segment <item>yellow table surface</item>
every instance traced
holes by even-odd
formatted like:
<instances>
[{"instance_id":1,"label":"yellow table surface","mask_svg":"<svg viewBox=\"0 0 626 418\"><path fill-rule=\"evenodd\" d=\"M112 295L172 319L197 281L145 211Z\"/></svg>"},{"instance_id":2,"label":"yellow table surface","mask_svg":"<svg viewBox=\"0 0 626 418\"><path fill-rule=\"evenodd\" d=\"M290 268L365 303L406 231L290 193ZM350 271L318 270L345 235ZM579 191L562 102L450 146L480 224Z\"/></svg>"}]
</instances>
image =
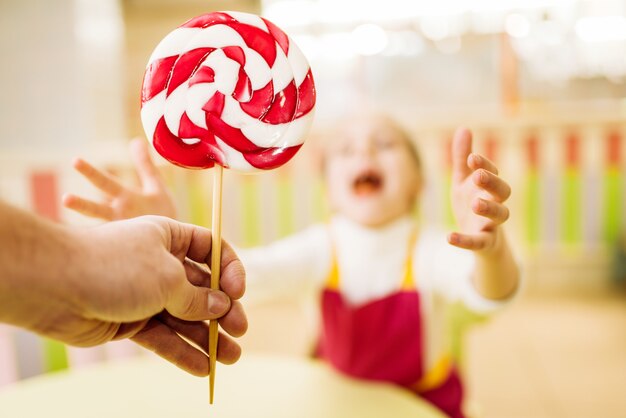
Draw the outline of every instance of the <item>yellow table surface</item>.
<instances>
[{"instance_id":1,"label":"yellow table surface","mask_svg":"<svg viewBox=\"0 0 626 418\"><path fill-rule=\"evenodd\" d=\"M0 390L0 418L36 417L91 418L136 417L161 418L240 418L332 418L405 417L442 418L442 415L424 401L401 389L385 384L357 381L338 374L325 364L314 360L263 356L247 354L237 364L229 366L218 365L214 405L208 405L208 380L191 376L160 359L148 357L140 357L128 361L98 365L83 369L47 375L25 380Z\"/></svg>"}]
</instances>

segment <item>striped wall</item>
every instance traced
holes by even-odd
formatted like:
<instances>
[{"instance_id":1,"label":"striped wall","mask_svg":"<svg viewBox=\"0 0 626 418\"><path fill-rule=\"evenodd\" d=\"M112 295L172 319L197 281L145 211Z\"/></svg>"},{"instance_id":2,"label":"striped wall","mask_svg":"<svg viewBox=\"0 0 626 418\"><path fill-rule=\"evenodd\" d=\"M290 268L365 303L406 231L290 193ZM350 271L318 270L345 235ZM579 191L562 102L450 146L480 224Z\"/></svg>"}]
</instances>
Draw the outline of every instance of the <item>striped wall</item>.
<instances>
[{"instance_id":1,"label":"striped wall","mask_svg":"<svg viewBox=\"0 0 626 418\"><path fill-rule=\"evenodd\" d=\"M508 227L513 240L527 258L538 257L543 253L564 254L566 262L573 261L582 253L592 249L608 254L625 226L626 167L624 151L625 131L618 123L600 123L513 127L483 126L475 130L475 148L496 162L514 190L509 204L512 214ZM314 169L314 145L310 145L291 163L281 169L255 176L245 176L227 171L224 177L224 237L239 246L251 246L269 242L327 217L328 211L321 180ZM60 194L66 190L94 198L98 196L87 183L71 170L69 160L60 162L19 163L3 164L0 169L0 198L36 212L55 221L84 225L96 223L60 208ZM139 350L127 341L91 349L74 349L0 324L0 384L41 373L136 354ZM415 135L424 161L427 183L420 210L424 219L450 228L453 223L449 202L451 171L449 147L453 131L452 127L416 130ZM211 171L187 171L164 165L163 170L168 185L172 188L183 220L210 227L211 199ZM127 164L114 161L99 161L96 157L94 164L112 169L127 181L133 181L132 171Z\"/></svg>"}]
</instances>

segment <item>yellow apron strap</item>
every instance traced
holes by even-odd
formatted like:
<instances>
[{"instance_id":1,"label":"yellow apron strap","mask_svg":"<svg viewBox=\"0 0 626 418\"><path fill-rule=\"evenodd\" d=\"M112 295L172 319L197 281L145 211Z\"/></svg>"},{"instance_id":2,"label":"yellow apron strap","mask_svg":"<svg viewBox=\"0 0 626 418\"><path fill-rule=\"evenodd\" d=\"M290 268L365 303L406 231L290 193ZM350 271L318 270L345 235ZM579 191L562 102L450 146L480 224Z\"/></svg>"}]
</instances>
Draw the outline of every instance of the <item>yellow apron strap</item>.
<instances>
[{"instance_id":1,"label":"yellow apron strap","mask_svg":"<svg viewBox=\"0 0 626 418\"><path fill-rule=\"evenodd\" d=\"M330 238L331 252L331 267L325 282L325 288L327 289L336 291L339 290L339 285L340 281L339 276L339 271L335 243L334 245L333 232L331 226L332 225L328 225L328 233Z\"/></svg>"},{"instance_id":2,"label":"yellow apron strap","mask_svg":"<svg viewBox=\"0 0 626 418\"><path fill-rule=\"evenodd\" d=\"M420 380L411 386L412 389L419 393L425 392L438 387L442 385L450 373L451 367L451 357L449 354L445 354L439 359L431 369L424 374Z\"/></svg>"},{"instance_id":3,"label":"yellow apron strap","mask_svg":"<svg viewBox=\"0 0 626 418\"><path fill-rule=\"evenodd\" d=\"M445 353L434 365L434 366L423 375L420 380L411 386L412 389L419 393L425 392L438 387L444 383L450 373L451 367L451 356ZM415 246L417 239L417 230L413 230L409 243L409 251L406 262L405 273L402 284L402 290L414 290L416 285L413 270L413 255Z\"/></svg>"},{"instance_id":4,"label":"yellow apron strap","mask_svg":"<svg viewBox=\"0 0 626 418\"><path fill-rule=\"evenodd\" d=\"M413 271L413 252L417 238L417 231L415 228L411 233L409 240L409 242L405 264L404 272L400 288L403 290L410 290L415 288L415 283ZM332 255L331 266L326 282L326 288L332 290L338 290L340 282L338 264L336 254L336 250L332 238L332 231L328 231L331 233L331 244L332 246L331 251Z\"/></svg>"},{"instance_id":5,"label":"yellow apron strap","mask_svg":"<svg viewBox=\"0 0 626 418\"><path fill-rule=\"evenodd\" d=\"M326 288L330 290L339 290L339 272L338 265L334 249L333 250L332 255L331 268L329 272L328 276L326 280Z\"/></svg>"},{"instance_id":6,"label":"yellow apron strap","mask_svg":"<svg viewBox=\"0 0 626 418\"><path fill-rule=\"evenodd\" d=\"M415 246L417 239L417 231L415 228L411 233L409 240L409 242L403 277L401 284L400 289L404 291L416 289L415 288L416 283L415 283L413 267L413 255Z\"/></svg>"}]
</instances>

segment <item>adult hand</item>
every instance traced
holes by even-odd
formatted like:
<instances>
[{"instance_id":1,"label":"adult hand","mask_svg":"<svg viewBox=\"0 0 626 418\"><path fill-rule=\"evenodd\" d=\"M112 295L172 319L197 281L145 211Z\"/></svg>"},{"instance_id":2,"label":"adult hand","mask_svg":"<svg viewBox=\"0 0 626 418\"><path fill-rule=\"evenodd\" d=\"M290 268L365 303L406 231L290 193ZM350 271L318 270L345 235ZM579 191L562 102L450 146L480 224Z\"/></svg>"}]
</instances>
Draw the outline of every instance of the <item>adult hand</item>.
<instances>
[{"instance_id":1,"label":"adult hand","mask_svg":"<svg viewBox=\"0 0 626 418\"><path fill-rule=\"evenodd\" d=\"M69 229L23 216L17 219L9 212L6 217L14 220L0 225L17 249L10 261L2 259L6 269L0 269L0 320L30 329L43 335L77 346L91 346L127 337L193 374L203 376L209 373L208 345L209 333L205 320L217 319L226 334L220 335L217 360L223 363L233 363L240 357L241 348L229 335L239 337L247 330L247 320L239 299L245 291L245 273L242 265L230 246L222 242L220 291L209 289L211 275L206 266L210 259L212 244L210 230L160 217L151 216L109 223L89 229Z\"/></svg>"}]
</instances>

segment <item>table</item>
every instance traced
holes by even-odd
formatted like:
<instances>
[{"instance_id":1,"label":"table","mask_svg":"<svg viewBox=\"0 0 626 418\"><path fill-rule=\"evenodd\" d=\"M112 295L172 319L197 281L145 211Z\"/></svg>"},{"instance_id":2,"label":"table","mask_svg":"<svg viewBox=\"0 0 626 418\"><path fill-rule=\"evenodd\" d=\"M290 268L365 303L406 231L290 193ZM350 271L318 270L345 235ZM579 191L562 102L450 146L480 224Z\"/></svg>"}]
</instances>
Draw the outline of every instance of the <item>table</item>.
<instances>
[{"instance_id":1,"label":"table","mask_svg":"<svg viewBox=\"0 0 626 418\"><path fill-rule=\"evenodd\" d=\"M387 384L358 381L339 374L323 363L315 360L246 354L238 363L230 366L218 365L214 405L208 405L208 380L191 376L160 359L149 357L141 357L117 363L105 363L82 369L56 373L25 380L0 390L0 418L118 418L172 418L176 417L193 418L357 418L402 417L443 418L439 412L424 401L401 389Z\"/></svg>"}]
</instances>

